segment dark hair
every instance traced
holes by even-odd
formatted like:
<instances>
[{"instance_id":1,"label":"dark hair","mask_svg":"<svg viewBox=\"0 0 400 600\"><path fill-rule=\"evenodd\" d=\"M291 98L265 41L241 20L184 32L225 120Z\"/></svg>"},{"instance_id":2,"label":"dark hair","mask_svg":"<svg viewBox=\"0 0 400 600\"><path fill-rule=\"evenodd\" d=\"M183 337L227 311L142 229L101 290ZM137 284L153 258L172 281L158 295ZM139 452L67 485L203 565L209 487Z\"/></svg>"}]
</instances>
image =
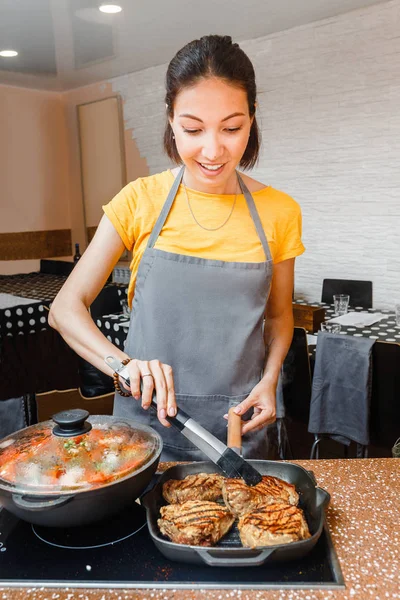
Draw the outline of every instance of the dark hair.
<instances>
[{"instance_id":1,"label":"dark hair","mask_svg":"<svg viewBox=\"0 0 400 600\"><path fill-rule=\"evenodd\" d=\"M173 117L173 108L176 97L183 88L196 84L199 80L211 77L219 78L246 91L250 117L254 117L247 146L239 164L243 168L248 169L253 167L257 162L260 145L260 134L255 116L256 88L254 68L250 60L237 43L232 43L231 36L209 35L189 43L179 50L169 64L166 75L166 92L165 99L167 115L167 120L164 135L164 149L171 160L178 165L182 163L176 145L171 126L168 119Z\"/></svg>"}]
</instances>

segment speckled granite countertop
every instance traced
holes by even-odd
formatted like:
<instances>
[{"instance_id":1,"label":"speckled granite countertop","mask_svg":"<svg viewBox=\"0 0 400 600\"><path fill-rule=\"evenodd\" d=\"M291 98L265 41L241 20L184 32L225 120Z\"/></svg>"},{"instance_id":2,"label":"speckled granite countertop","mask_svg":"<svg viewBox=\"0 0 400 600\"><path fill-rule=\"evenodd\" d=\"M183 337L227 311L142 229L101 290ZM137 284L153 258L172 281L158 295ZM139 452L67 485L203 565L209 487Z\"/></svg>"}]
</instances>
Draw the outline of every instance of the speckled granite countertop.
<instances>
[{"instance_id":1,"label":"speckled granite countertop","mask_svg":"<svg viewBox=\"0 0 400 600\"><path fill-rule=\"evenodd\" d=\"M338 599L343 600L364 599L373 600L400 599L400 459L375 459L294 461L308 469L313 470L319 484L331 493L331 502L327 514L327 518L346 583L346 590L273 590L269 591L233 590L170 590L164 589L126 590L43 589L10 589L0 588L0 600L130 600L136 598L143 600L223 600L233 598L244 600L313 600Z\"/></svg>"}]
</instances>

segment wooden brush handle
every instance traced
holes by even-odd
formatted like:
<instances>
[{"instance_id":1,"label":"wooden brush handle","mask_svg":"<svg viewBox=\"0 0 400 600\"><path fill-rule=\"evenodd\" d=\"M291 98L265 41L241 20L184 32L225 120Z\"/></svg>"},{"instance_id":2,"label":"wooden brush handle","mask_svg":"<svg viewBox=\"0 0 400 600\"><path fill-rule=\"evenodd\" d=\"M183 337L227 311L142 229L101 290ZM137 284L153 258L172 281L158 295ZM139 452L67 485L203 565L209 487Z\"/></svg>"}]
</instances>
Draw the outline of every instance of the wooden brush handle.
<instances>
[{"instance_id":1,"label":"wooden brush handle","mask_svg":"<svg viewBox=\"0 0 400 600\"><path fill-rule=\"evenodd\" d=\"M227 444L228 448L237 449L241 455L242 444L241 439L241 431L242 423L241 416L236 414L234 411L235 407L231 407L228 412L228 433Z\"/></svg>"}]
</instances>

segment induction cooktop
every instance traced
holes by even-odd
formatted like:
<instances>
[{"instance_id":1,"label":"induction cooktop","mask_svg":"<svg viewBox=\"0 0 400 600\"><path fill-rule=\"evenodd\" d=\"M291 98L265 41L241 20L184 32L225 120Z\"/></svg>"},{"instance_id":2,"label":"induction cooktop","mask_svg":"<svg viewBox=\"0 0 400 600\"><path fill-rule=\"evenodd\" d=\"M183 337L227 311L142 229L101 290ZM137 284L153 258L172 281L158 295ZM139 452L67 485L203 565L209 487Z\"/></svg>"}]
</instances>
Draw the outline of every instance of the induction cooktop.
<instances>
[{"instance_id":1,"label":"induction cooktop","mask_svg":"<svg viewBox=\"0 0 400 600\"><path fill-rule=\"evenodd\" d=\"M344 588L344 581L327 525L312 552L302 559L283 563L267 563L260 567L219 568L174 562L164 557L154 545L147 528L145 510L135 502L131 507L113 518L86 527L63 529L34 526L19 519L4 509L0 510L0 586L11 587L125 588L156 588L227 589Z\"/></svg>"}]
</instances>

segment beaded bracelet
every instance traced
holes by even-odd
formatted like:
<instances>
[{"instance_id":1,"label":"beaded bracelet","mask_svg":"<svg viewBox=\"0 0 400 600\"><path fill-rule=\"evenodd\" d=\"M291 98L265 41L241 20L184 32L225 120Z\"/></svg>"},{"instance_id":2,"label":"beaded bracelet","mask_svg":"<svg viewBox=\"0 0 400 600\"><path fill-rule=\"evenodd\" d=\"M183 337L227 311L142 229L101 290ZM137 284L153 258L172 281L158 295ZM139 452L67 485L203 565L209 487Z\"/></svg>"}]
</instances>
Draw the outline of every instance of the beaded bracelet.
<instances>
[{"instance_id":1,"label":"beaded bracelet","mask_svg":"<svg viewBox=\"0 0 400 600\"><path fill-rule=\"evenodd\" d=\"M117 393L123 397L130 397L132 393L128 392L124 392L121 388L119 382L119 377L118 373L114 372L113 377L114 387ZM127 365L131 360L131 358L128 358L121 361L123 365Z\"/></svg>"}]
</instances>

